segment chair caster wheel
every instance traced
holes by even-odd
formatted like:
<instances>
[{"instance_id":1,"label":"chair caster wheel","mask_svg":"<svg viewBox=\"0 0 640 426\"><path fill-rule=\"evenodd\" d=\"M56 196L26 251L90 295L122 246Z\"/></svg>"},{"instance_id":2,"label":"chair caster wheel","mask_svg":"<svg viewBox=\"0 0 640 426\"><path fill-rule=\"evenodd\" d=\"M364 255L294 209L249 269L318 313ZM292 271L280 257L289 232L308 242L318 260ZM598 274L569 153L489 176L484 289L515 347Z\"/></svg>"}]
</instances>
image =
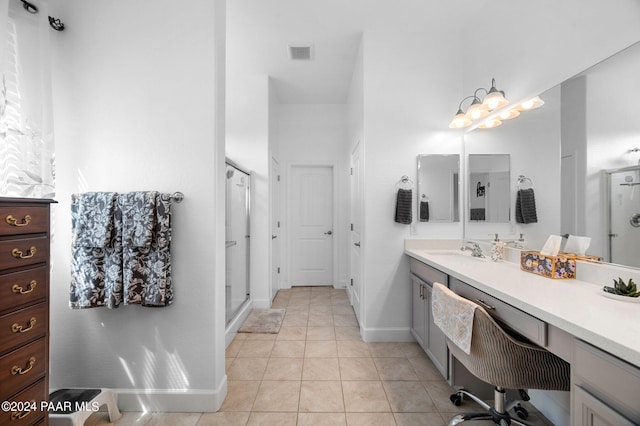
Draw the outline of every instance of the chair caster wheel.
<instances>
[{"instance_id":1,"label":"chair caster wheel","mask_svg":"<svg viewBox=\"0 0 640 426\"><path fill-rule=\"evenodd\" d=\"M453 405L458 406L462 405L461 404L462 398L458 393L451 394L449 398Z\"/></svg>"},{"instance_id":2,"label":"chair caster wheel","mask_svg":"<svg viewBox=\"0 0 640 426\"><path fill-rule=\"evenodd\" d=\"M529 414L527 410L523 407L519 405L514 407L514 410L517 415L520 419L524 419L528 418Z\"/></svg>"}]
</instances>

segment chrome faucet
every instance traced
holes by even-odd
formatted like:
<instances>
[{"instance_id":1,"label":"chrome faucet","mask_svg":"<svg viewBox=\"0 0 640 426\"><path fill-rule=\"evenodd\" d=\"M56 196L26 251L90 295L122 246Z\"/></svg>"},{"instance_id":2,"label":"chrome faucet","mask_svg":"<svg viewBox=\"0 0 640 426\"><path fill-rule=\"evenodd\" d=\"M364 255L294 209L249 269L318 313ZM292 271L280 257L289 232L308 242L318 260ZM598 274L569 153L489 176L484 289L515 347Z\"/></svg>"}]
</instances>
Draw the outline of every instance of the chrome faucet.
<instances>
[{"instance_id":1,"label":"chrome faucet","mask_svg":"<svg viewBox=\"0 0 640 426\"><path fill-rule=\"evenodd\" d=\"M464 243L465 244L461 247L461 251L465 251L467 250L471 251L471 255L474 257L484 258L485 256L480 247L478 243L472 241L468 241Z\"/></svg>"}]
</instances>

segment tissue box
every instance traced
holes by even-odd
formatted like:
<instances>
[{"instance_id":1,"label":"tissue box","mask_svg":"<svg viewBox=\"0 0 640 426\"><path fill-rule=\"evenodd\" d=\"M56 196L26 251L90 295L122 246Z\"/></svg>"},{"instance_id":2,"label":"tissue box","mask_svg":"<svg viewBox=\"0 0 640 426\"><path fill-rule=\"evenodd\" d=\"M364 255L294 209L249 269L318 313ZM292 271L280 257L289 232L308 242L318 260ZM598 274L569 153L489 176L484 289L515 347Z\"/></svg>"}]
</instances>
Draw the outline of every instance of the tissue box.
<instances>
[{"instance_id":1,"label":"tissue box","mask_svg":"<svg viewBox=\"0 0 640 426\"><path fill-rule=\"evenodd\" d=\"M574 279L576 271L576 260L575 256L563 254L556 256L550 256L541 254L537 251L522 251L520 257L520 264L522 270L540 275L548 278L557 279Z\"/></svg>"}]
</instances>

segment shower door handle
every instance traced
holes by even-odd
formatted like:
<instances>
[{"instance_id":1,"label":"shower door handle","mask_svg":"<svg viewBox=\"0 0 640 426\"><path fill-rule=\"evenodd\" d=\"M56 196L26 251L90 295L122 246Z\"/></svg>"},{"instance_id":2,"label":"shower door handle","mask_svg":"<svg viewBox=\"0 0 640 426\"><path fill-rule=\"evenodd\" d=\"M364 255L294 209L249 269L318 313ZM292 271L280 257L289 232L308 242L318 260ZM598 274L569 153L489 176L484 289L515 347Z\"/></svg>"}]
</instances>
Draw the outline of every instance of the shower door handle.
<instances>
[{"instance_id":1,"label":"shower door handle","mask_svg":"<svg viewBox=\"0 0 640 426\"><path fill-rule=\"evenodd\" d=\"M272 240L277 238L277 235L273 235L271 236Z\"/></svg>"},{"instance_id":2,"label":"shower door handle","mask_svg":"<svg viewBox=\"0 0 640 426\"><path fill-rule=\"evenodd\" d=\"M630 224L634 227L640 227L640 213L636 213L638 214L634 214L630 219Z\"/></svg>"},{"instance_id":3,"label":"shower door handle","mask_svg":"<svg viewBox=\"0 0 640 426\"><path fill-rule=\"evenodd\" d=\"M359 247L361 246L360 242L356 242L355 244L354 242L354 246Z\"/></svg>"},{"instance_id":4,"label":"shower door handle","mask_svg":"<svg viewBox=\"0 0 640 426\"><path fill-rule=\"evenodd\" d=\"M237 241L233 240L229 241L224 242L226 243L226 248L228 248L237 244Z\"/></svg>"},{"instance_id":5,"label":"shower door handle","mask_svg":"<svg viewBox=\"0 0 640 426\"><path fill-rule=\"evenodd\" d=\"M328 235L330 235L328 236L332 235L332 231L330 230L328 231L323 234Z\"/></svg>"}]
</instances>

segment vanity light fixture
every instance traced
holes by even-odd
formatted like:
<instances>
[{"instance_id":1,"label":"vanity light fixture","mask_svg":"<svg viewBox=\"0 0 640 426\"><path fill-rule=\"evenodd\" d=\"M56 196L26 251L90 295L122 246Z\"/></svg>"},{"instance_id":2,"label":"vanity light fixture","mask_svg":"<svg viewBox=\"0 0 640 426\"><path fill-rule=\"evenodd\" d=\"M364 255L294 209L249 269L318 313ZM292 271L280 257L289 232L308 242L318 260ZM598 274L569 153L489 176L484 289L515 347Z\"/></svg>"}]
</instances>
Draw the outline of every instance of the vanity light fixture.
<instances>
[{"instance_id":1,"label":"vanity light fixture","mask_svg":"<svg viewBox=\"0 0 640 426\"><path fill-rule=\"evenodd\" d=\"M518 109L514 107L515 108L510 108L499 113L498 116L500 120L509 120L517 117L520 116L520 112Z\"/></svg>"},{"instance_id":2,"label":"vanity light fixture","mask_svg":"<svg viewBox=\"0 0 640 426\"><path fill-rule=\"evenodd\" d=\"M521 110L522 111L526 111L538 108L544 105L544 101L537 96L535 96L535 97L526 101L521 103L517 108Z\"/></svg>"},{"instance_id":3,"label":"vanity light fixture","mask_svg":"<svg viewBox=\"0 0 640 426\"><path fill-rule=\"evenodd\" d=\"M481 87L475 90L474 94L465 98L460 102L458 110L456 114L450 123L448 128L463 128L472 124L474 120L480 119L485 117L493 110L504 107L509 103L505 96L504 92L496 89L495 81L492 77L491 86L489 90ZM462 108L463 103L469 99L473 99L465 114ZM482 91L486 92L485 96L481 99L479 94Z\"/></svg>"},{"instance_id":4,"label":"vanity light fixture","mask_svg":"<svg viewBox=\"0 0 640 426\"><path fill-rule=\"evenodd\" d=\"M502 122L499 118L495 117L489 119L482 122L478 127L482 129L487 129L496 127L501 126Z\"/></svg>"}]
</instances>

